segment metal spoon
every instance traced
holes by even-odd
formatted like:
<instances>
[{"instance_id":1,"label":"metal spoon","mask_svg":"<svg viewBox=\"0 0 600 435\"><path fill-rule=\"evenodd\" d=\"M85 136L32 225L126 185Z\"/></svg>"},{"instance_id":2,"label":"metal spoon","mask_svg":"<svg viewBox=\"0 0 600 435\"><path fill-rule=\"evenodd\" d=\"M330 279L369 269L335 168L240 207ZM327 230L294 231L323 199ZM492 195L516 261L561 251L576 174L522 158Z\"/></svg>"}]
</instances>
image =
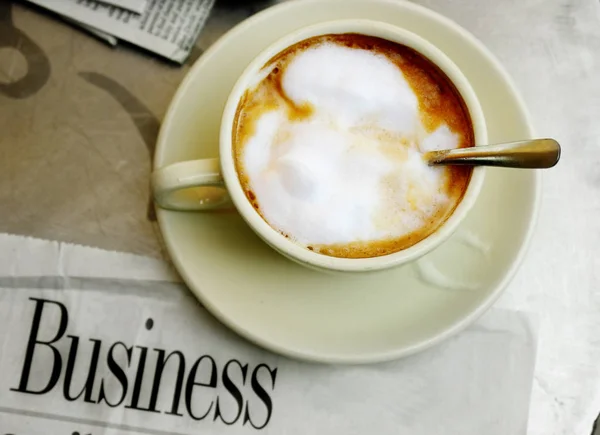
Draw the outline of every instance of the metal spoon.
<instances>
[{"instance_id":1,"label":"metal spoon","mask_svg":"<svg viewBox=\"0 0 600 435\"><path fill-rule=\"evenodd\" d=\"M552 139L533 139L523 141L447 150L425 152L424 158L431 165L478 165L517 168L531 168L535 169L548 168L555 166L559 160L561 152L559 143Z\"/></svg>"}]
</instances>

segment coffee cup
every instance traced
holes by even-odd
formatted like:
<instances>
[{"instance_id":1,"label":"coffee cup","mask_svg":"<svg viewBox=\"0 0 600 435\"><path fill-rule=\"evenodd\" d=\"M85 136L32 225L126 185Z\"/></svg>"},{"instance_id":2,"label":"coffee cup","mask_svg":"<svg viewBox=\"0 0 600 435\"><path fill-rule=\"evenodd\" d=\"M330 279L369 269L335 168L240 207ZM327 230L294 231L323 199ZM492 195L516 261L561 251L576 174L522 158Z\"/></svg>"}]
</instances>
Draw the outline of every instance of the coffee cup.
<instances>
[{"instance_id":1,"label":"coffee cup","mask_svg":"<svg viewBox=\"0 0 600 435\"><path fill-rule=\"evenodd\" d=\"M241 178L247 178L241 169L237 148L239 141L235 129L239 121L241 103L253 87L266 78L265 65L299 43L326 36L335 38L335 35L359 35L401 45L425 58L445 75L460 97L472 129L472 144L487 144L487 134L484 116L476 95L468 81L455 64L440 50L424 39L403 29L381 22L366 20L340 20L309 26L291 33L269 46L251 62L238 79L229 96L221 120L218 158L179 162L154 170L151 181L154 199L158 206L169 210L209 212L232 204L251 228L269 245L283 255L305 266L319 270L349 272L363 272L379 270L401 265L415 260L434 249L450 237L475 203L483 182L485 171L483 167L472 168L456 203L433 230L414 242L389 253L382 249L382 255L351 256L337 255L331 244L306 243L296 238L293 227L279 227L273 223L279 220L277 209L280 199L267 189L265 193L255 192ZM350 228L350 235L360 224L360 218L331 225L332 233L337 226ZM309 153L304 155L301 169L312 174L312 165L318 166ZM261 210L261 195L272 196L275 211ZM312 218L328 217L327 209L318 209ZM305 226L312 237L310 229L317 227L318 221L309 221ZM354 245L342 245L341 252L351 252ZM384 213L393 226L394 215ZM329 242L329 232L325 230L324 241ZM300 208L299 215L311 210ZM410 226L414 220L408 219L406 225ZM305 185L303 180L293 186ZM281 207L291 208L282 201ZM368 210L370 216L378 213ZM377 234L373 228L368 234ZM342 213L342 218L352 213ZM357 208L357 216L363 210ZM342 121L334 120L337 126ZM368 176L363 179L366 186Z\"/></svg>"}]
</instances>

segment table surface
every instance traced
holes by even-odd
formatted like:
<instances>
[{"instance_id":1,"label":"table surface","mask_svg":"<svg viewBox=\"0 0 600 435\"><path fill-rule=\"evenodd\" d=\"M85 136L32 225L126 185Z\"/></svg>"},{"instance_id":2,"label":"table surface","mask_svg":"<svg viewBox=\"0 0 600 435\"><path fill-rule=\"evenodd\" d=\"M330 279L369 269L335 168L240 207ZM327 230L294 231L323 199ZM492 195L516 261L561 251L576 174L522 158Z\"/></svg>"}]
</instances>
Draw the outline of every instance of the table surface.
<instances>
[{"instance_id":1,"label":"table surface","mask_svg":"<svg viewBox=\"0 0 600 435\"><path fill-rule=\"evenodd\" d=\"M178 67L125 44L113 48L49 14L23 4L0 0L0 231L164 258L165 254L149 201L148 180L157 132L172 95L194 60L224 32L250 15L274 3L270 1L218 0L187 64ZM561 434L589 435L600 406L600 172L600 6L599 0L418 0L422 4L447 16L473 33L501 60L524 96L539 135L557 138L564 147L560 165L544 174L542 210L533 243L521 270L497 305L536 312L540 319L540 345L533 390L529 433L536 435Z\"/></svg>"}]
</instances>

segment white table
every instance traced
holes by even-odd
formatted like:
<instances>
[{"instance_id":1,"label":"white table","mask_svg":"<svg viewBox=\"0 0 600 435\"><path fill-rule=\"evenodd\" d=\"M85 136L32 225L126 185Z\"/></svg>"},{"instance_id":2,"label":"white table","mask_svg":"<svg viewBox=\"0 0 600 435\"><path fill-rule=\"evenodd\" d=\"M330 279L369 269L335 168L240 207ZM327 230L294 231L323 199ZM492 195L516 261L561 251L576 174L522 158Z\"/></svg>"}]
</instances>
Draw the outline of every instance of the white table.
<instances>
[{"instance_id":1,"label":"white table","mask_svg":"<svg viewBox=\"0 0 600 435\"><path fill-rule=\"evenodd\" d=\"M530 251L519 273L498 304L504 307L534 311L541 319L541 338L531 408L530 431L531 435L591 434L593 421L600 410L600 156L600 3L596 0L421 0L417 1L453 19L477 36L501 60L521 91L530 110L539 135L557 138L563 145L562 162L544 176L542 211ZM7 33L0 32L0 53L0 84L0 111L0 231L66 241L158 257L164 255L154 221L146 215L150 158L159 124L170 99L190 64L177 68L128 48L111 49L65 24L26 7L0 3L0 26L16 27L43 52L31 66L34 80L24 88L11 88L28 70L22 57L13 53ZM198 42L192 60L234 24L271 3L267 1L219 0ZM143 78L135 72L144 69Z\"/></svg>"}]
</instances>

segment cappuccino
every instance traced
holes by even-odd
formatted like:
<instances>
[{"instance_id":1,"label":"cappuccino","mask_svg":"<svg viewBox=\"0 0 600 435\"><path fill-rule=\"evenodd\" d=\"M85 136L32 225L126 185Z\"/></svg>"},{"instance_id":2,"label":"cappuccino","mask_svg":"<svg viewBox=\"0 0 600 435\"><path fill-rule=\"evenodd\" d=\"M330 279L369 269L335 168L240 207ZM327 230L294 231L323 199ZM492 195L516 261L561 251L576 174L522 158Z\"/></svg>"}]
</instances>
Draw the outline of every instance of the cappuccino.
<instances>
[{"instance_id":1,"label":"cappuccino","mask_svg":"<svg viewBox=\"0 0 600 435\"><path fill-rule=\"evenodd\" d=\"M443 224L461 200L470 180L471 169L466 167L430 167L423 158L423 153L432 150L474 146L474 133L468 110L462 98L448 77L434 64L411 48L379 38L356 34L318 36L299 42L273 57L262 69L239 103L233 128L233 149L238 176L248 199L266 222L281 234L312 251L336 257L361 258L381 256L405 249L424 239Z\"/></svg>"}]
</instances>

